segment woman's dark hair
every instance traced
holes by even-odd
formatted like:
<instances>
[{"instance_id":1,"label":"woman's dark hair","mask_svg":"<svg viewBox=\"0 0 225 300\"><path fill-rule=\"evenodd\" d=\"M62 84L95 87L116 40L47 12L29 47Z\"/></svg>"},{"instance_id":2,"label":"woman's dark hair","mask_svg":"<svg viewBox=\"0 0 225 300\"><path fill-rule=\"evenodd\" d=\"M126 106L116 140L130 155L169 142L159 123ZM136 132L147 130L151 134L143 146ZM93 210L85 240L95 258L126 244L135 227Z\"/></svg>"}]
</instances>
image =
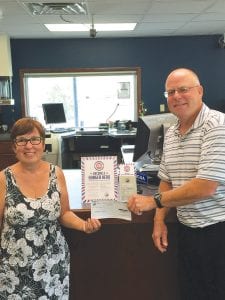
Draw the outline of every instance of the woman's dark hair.
<instances>
[{"instance_id":1,"label":"woman's dark hair","mask_svg":"<svg viewBox=\"0 0 225 300\"><path fill-rule=\"evenodd\" d=\"M32 131L36 128L38 131L40 135L40 136L43 140L44 143L45 137L45 130L43 126L40 122L29 117L25 117L20 119L15 122L11 130L11 132L10 136L12 141L13 141L17 138L15 137L26 134Z\"/></svg>"}]
</instances>

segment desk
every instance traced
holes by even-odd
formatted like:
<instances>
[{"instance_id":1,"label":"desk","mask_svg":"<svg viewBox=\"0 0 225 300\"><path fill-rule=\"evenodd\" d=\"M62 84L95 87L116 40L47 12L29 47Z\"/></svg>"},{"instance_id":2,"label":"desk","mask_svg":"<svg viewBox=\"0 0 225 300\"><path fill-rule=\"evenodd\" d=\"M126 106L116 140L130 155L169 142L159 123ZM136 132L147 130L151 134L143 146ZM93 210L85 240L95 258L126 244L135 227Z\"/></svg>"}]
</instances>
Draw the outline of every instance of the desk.
<instances>
[{"instance_id":1,"label":"desk","mask_svg":"<svg viewBox=\"0 0 225 300\"><path fill-rule=\"evenodd\" d=\"M70 248L71 256L70 300L88 300L92 299L105 300L179 300L176 268L177 266L177 258L176 241L177 227L175 215L171 214L168 219L169 239L170 246L166 253L160 254L153 245L151 236L152 232L152 222L153 212L145 213L141 216L135 216L131 222L114 219L115 220L103 220L101 230L93 234L87 234L69 229L63 229ZM79 216L86 218L90 215L90 206L81 204L81 187L80 170L64 170L69 193L71 209ZM145 189L146 194L151 190Z\"/></svg>"},{"instance_id":2,"label":"desk","mask_svg":"<svg viewBox=\"0 0 225 300\"><path fill-rule=\"evenodd\" d=\"M134 144L136 135L133 133L107 133L107 132L101 135L86 135L88 134L82 135L72 134L66 135L62 135L61 138L62 139L61 146L62 168L65 169L71 169L80 168L80 160L81 156L93 156L110 155L114 155L118 156L118 161L121 162L121 146L125 144Z\"/></svg>"}]
</instances>

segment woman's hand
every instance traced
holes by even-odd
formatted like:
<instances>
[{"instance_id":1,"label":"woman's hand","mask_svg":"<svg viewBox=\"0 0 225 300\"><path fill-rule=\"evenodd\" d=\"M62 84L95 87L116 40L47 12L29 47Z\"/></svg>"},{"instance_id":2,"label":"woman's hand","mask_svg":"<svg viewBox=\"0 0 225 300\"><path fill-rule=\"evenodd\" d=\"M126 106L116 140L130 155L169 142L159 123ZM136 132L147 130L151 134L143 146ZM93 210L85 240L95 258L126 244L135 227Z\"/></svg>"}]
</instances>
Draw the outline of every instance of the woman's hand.
<instances>
[{"instance_id":1,"label":"woman's hand","mask_svg":"<svg viewBox=\"0 0 225 300\"><path fill-rule=\"evenodd\" d=\"M99 220L97 219L88 218L88 219L84 221L83 226L83 231L86 233L93 233L99 230L101 226L101 224Z\"/></svg>"}]
</instances>

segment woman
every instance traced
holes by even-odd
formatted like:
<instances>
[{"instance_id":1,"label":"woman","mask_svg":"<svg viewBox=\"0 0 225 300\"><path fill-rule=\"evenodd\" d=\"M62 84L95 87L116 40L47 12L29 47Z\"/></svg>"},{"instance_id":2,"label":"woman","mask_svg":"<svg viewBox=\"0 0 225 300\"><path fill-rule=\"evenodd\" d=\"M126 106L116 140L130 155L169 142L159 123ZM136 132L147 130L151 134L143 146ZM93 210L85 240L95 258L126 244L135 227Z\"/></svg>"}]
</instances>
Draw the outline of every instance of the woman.
<instances>
[{"instance_id":1,"label":"woman","mask_svg":"<svg viewBox=\"0 0 225 300\"><path fill-rule=\"evenodd\" d=\"M45 143L45 132L43 126L37 121L30 118L22 118L15 123L11 132L11 138L13 142L13 146L18 162L0 172L0 231L1 235L0 254L0 299L37 299L41 300L54 299L66 300L69 296L69 249L61 230L60 224L66 227L90 233L97 231L101 225L99 220L94 219L82 220L71 211L69 205L67 188L63 173L60 168L42 160Z\"/></svg>"}]
</instances>

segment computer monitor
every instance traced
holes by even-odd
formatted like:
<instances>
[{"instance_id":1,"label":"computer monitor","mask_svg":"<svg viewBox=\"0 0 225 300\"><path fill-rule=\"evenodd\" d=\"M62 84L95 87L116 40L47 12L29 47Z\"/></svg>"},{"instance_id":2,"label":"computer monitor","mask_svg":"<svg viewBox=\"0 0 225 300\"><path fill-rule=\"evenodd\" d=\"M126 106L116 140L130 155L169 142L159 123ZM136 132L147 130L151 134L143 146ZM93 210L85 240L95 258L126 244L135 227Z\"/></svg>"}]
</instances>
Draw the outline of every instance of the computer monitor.
<instances>
[{"instance_id":1,"label":"computer monitor","mask_svg":"<svg viewBox=\"0 0 225 300\"><path fill-rule=\"evenodd\" d=\"M175 123L177 119L173 114L169 113L165 113L161 114L156 114L139 117L138 122L135 144L133 159L133 162L138 162L142 164L147 164L145 163L154 164L159 164L161 159L163 148L164 135L166 130L171 125Z\"/></svg>"},{"instance_id":2,"label":"computer monitor","mask_svg":"<svg viewBox=\"0 0 225 300\"><path fill-rule=\"evenodd\" d=\"M66 123L66 119L65 114L63 103L43 103L42 106L44 114L44 119L47 125L48 124L53 124L62 123Z\"/></svg>"}]
</instances>

